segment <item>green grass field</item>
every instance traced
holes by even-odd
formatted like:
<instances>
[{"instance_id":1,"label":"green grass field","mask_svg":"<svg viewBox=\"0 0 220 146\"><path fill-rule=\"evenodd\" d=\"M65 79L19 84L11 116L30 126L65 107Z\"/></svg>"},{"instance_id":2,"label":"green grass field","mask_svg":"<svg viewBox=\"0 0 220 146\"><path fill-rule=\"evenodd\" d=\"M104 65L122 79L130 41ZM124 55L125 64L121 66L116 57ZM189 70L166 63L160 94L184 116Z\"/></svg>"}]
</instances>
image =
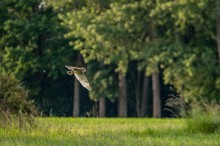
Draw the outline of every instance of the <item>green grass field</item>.
<instances>
[{"instance_id":1,"label":"green grass field","mask_svg":"<svg viewBox=\"0 0 220 146\"><path fill-rule=\"evenodd\" d=\"M220 145L220 131L213 134L192 133L192 132L186 130L186 122L182 119L142 119L130 118L126 119L114 118L49 118L37 118L36 120L37 126L31 129L15 129L17 128L0 129L0 145L3 146L13 145L18 146L27 146L25 145L34 146L32 145L41 146L83 146L109 146L113 145L120 146L148 146L146 145L155 146L159 146L163 145L168 146L184 146L182 145L191 146L209 146Z\"/></svg>"}]
</instances>

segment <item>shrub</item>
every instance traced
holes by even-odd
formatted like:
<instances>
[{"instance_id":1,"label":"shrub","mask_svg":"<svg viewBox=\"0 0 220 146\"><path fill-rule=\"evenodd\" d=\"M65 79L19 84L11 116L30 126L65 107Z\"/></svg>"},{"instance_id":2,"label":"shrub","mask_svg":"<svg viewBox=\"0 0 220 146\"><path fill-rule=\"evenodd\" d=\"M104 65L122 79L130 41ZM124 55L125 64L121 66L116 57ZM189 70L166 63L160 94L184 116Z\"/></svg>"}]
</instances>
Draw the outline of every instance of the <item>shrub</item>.
<instances>
[{"instance_id":1,"label":"shrub","mask_svg":"<svg viewBox=\"0 0 220 146\"><path fill-rule=\"evenodd\" d=\"M1 109L0 118L0 126L3 127L10 125L17 125L20 127L22 127L28 124L31 125L33 124L33 116L37 113L33 101L29 100L28 99L28 92L25 88L21 86L20 82L16 79L9 76L0 75L0 111Z\"/></svg>"},{"instance_id":2,"label":"shrub","mask_svg":"<svg viewBox=\"0 0 220 146\"><path fill-rule=\"evenodd\" d=\"M170 112L171 116L174 117L180 118L181 117L187 117L189 116L189 112L188 114L190 108L189 107L187 103L185 102L183 98L174 96L171 96L166 102L164 111L165 110L167 111Z\"/></svg>"}]
</instances>

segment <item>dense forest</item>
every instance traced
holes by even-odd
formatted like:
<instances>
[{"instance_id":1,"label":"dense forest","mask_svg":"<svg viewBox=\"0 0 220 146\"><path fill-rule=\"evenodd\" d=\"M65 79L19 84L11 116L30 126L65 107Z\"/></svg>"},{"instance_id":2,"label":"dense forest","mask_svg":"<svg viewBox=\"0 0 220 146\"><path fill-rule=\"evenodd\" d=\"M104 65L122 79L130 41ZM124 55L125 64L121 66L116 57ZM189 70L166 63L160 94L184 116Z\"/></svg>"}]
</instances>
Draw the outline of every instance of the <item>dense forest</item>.
<instances>
[{"instance_id":1,"label":"dense forest","mask_svg":"<svg viewBox=\"0 0 220 146\"><path fill-rule=\"evenodd\" d=\"M0 0L0 74L18 79L22 85L29 91L29 98L33 100L42 116L72 116L77 117L82 116L117 117L168 117L172 114L166 110L166 101L171 98L179 98L188 104L194 100L206 99L210 101L214 100L218 102L220 98L220 0L123 0L119 1L113 0L64 0L60 1L54 0ZM86 68L86 75L92 87L91 92L84 88L75 77L67 75L65 65L77 66Z\"/></svg>"}]
</instances>

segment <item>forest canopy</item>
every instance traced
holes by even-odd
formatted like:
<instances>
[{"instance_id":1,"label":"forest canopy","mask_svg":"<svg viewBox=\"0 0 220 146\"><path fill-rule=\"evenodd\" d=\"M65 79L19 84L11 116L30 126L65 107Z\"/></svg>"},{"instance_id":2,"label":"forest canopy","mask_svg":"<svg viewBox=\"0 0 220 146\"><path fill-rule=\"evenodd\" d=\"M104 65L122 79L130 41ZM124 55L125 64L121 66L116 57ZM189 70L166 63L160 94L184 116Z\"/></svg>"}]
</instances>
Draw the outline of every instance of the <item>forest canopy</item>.
<instances>
[{"instance_id":1,"label":"forest canopy","mask_svg":"<svg viewBox=\"0 0 220 146\"><path fill-rule=\"evenodd\" d=\"M33 0L29 1L21 0L0 0L0 6L0 74L15 77L29 90L29 98L34 100L38 108L46 116L50 115L59 116L90 116L149 117L163 117L170 116L169 112L163 110L165 106L166 100L174 96L182 99L188 103L194 100L205 99L219 101L220 97L220 0L205 0L201 1L195 0L124 0L120 1L112 0L65 0L61 1L51 0ZM79 66L87 68L86 75L93 88L89 92L79 84L75 78L67 75L65 65Z\"/></svg>"}]
</instances>

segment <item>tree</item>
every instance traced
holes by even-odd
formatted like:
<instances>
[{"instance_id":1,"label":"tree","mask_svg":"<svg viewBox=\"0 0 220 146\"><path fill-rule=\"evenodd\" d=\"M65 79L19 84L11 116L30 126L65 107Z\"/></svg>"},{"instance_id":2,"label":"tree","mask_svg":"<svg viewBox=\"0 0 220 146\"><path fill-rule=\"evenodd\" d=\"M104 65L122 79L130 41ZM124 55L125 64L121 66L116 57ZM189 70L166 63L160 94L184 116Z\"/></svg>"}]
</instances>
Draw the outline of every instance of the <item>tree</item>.
<instances>
[{"instance_id":1,"label":"tree","mask_svg":"<svg viewBox=\"0 0 220 146\"><path fill-rule=\"evenodd\" d=\"M79 96L80 92L79 82L74 76L74 88L73 103L73 117L78 117L80 114L80 94ZM77 57L76 66L82 66L82 59L80 54L78 53Z\"/></svg>"},{"instance_id":2,"label":"tree","mask_svg":"<svg viewBox=\"0 0 220 146\"><path fill-rule=\"evenodd\" d=\"M213 99L214 98L218 98L219 94L220 93L216 83L217 82L218 70L216 65L215 54L216 53L214 43L215 25L213 25L215 21L214 15L215 11L214 9L208 12L207 11L210 7L214 7L214 1L202 1L198 3L197 1L180 1L176 2L172 1L157 1L159 2L157 6L153 12L152 10L151 16L155 18L156 26L156 30L160 30L158 37L158 45L161 50L156 59L157 64L164 70L163 75L165 83L173 85L185 100L191 100L199 96L201 97Z\"/></svg>"},{"instance_id":3,"label":"tree","mask_svg":"<svg viewBox=\"0 0 220 146\"><path fill-rule=\"evenodd\" d=\"M93 32L97 30L95 29L102 29L102 25L101 27L97 25L98 21L102 21L107 18L105 17L107 16L101 16L95 20L96 13L93 10L93 8L82 8L82 10L72 12L72 14L67 15L67 19L63 19L65 24L69 25L69 26L72 31L72 32L67 35L70 36L73 34L77 36L82 38L74 42L75 48L79 49L87 62L91 60L96 59L99 61L103 61L105 63L103 64L108 64L112 62L118 63L118 67L120 71L119 72L120 76L122 77L118 78L123 80L122 84L126 83L125 80L124 73L125 75L125 71L124 67L122 71L121 66L122 68L124 63L125 64L127 59L120 59L120 61L118 61L119 58L114 56L116 52L109 57L107 57L109 54L103 50L101 52L97 49L104 47L104 48L103 49L107 50L111 48L114 48L116 46L109 46L106 44L106 46L100 42L101 43L98 47L99 42L97 42L97 37L99 37L98 33ZM125 85L121 86L121 90L125 90ZM74 17L75 18L73 21L69 21L69 19ZM124 111L123 113L125 117L126 115L126 111ZM109 44L108 40L106 38L106 43L108 43ZM125 108L125 103L126 102L122 103ZM80 17L80 15L82 15L85 17ZM78 16L79 20L76 20ZM99 19L103 17L103 20ZM92 20L94 20L94 23L92 23ZM91 25L95 23L97 24L95 25ZM126 96L122 98L126 99ZM122 92L119 93L125 93L124 91ZM77 24L73 26L72 24ZM76 26L80 26L81 27L76 27ZM93 51L94 52L96 53L94 55ZM68 21L64 20L68 19ZM126 53L124 56L126 57ZM119 52L118 52L118 53L122 54ZM100 36L102 35L101 33ZM118 47L117 45L116 48Z\"/></svg>"},{"instance_id":4,"label":"tree","mask_svg":"<svg viewBox=\"0 0 220 146\"><path fill-rule=\"evenodd\" d=\"M218 99L220 94L219 66L216 59L219 53L219 42L218 44L219 36L218 22L218 4L216 0L206 0L202 1L190 0L181 0L177 1L169 0L124 0L119 2L114 0L103 1L101 0L81 0L68 1L70 0L59 1L51 0L27 2L23 0L16 2L12 0L8 1L4 0L0 2L1 6L0 11L0 57L1 65L0 72L6 74L10 74L15 76L22 80L31 90L30 94L45 111L49 111L51 109L60 115L67 112L70 116L72 111L71 105L72 89L74 85L74 106L73 115L79 116L80 112L86 108L87 111L90 107L90 102L85 98L79 98L89 93L85 90L79 90L77 81L71 83L64 70L64 64L71 64L76 65L78 53L82 54L83 59L86 64L88 78L93 88L88 97L96 102L99 101L99 116L105 116L105 111L110 110L105 108L106 100L114 101L118 101L118 115L122 117L133 116L137 113L137 116L145 116L147 102L151 100L147 96L150 76L152 76L154 117L161 117L161 104L166 96L163 92L164 88L159 89L166 84L171 85L185 100L189 102L199 96L211 99ZM85 100L88 106L81 105ZM55 111L58 107L62 109Z\"/></svg>"},{"instance_id":5,"label":"tree","mask_svg":"<svg viewBox=\"0 0 220 146\"><path fill-rule=\"evenodd\" d=\"M100 62L93 61L89 63L87 67L88 71L88 75L90 82L91 80L92 89L89 93L91 99L95 101L99 101L99 116L101 117L105 117L106 115L106 100L108 99L113 102L114 102L117 97L118 97L117 79L114 73L114 66L110 65L104 65L104 64Z\"/></svg>"},{"instance_id":6,"label":"tree","mask_svg":"<svg viewBox=\"0 0 220 146\"><path fill-rule=\"evenodd\" d=\"M85 8L85 7L80 10L69 13L63 18L64 22L64 25L68 26L72 31L65 36L69 37L74 36L81 38L72 43L76 49L80 50L82 54L87 62L94 59L101 61L105 64L117 64L116 72L118 72L119 78L119 112L119 116L126 116L127 101L126 97L126 75L129 61L133 59L133 60L140 59L137 54L146 48L146 42L149 37L151 37L152 32L150 32L152 25L146 14L150 11L146 7L151 8L151 2L141 1L142 2L135 1L133 2L115 2L110 4L106 10L98 11L94 8ZM150 23L150 27L146 28L147 27ZM147 57L145 53L144 58Z\"/></svg>"},{"instance_id":7,"label":"tree","mask_svg":"<svg viewBox=\"0 0 220 146\"><path fill-rule=\"evenodd\" d=\"M162 117L161 116L161 102L160 91L160 87L159 82L160 84L159 79L159 74L160 73L157 72L153 73L152 77L153 91L153 117L158 118Z\"/></svg>"},{"instance_id":8,"label":"tree","mask_svg":"<svg viewBox=\"0 0 220 146\"><path fill-rule=\"evenodd\" d=\"M51 108L52 103L56 101L55 99L60 100L62 99L63 93L59 92L61 90L55 90L57 94L54 94L54 88L58 88L58 84L51 84L55 81L61 80L65 74L63 70L65 65L73 55L72 50L68 48L67 40L63 38L63 34L66 30L59 25L59 20L56 13L54 12L52 8L45 3L39 0L27 2L22 0L18 2L11 0L8 1L2 1L2 6L6 11L0 15L5 17L0 17L1 24L1 34L0 45L2 50L1 53L1 72L5 74L10 74L15 76L26 83L27 87L31 90L30 97L35 99L36 103L40 106L42 110L47 111ZM48 101L52 101L49 106ZM53 107L60 105L58 104L54 105Z\"/></svg>"},{"instance_id":9,"label":"tree","mask_svg":"<svg viewBox=\"0 0 220 146\"><path fill-rule=\"evenodd\" d=\"M117 64L116 72L118 72L119 78L119 103L118 112L120 117L126 116L127 105L126 92L126 74L128 66L129 61L133 59L135 60L140 58L135 56L135 53L139 51L146 38L146 33L148 33L148 29L144 28L146 24L147 26L147 22L142 19L146 14L145 8L146 4L137 2L129 3L115 3L111 3L110 8L102 12L91 21L85 23L91 24L87 27L82 30L87 30L82 33L87 33L86 38L90 42L85 46L89 46L92 48L87 48L82 45L82 42L78 42L77 46L79 46L83 51L84 56L88 57L88 56L102 60L103 59L105 64L109 64L112 63ZM147 5L151 5L148 2Z\"/></svg>"},{"instance_id":10,"label":"tree","mask_svg":"<svg viewBox=\"0 0 220 146\"><path fill-rule=\"evenodd\" d=\"M144 79L143 83L142 96L140 110L140 115L141 117L145 117L146 115L146 111L148 108L147 109L148 105L147 107L148 103L148 101L149 95L148 97L149 87L149 77L147 77L144 73Z\"/></svg>"},{"instance_id":11,"label":"tree","mask_svg":"<svg viewBox=\"0 0 220 146\"><path fill-rule=\"evenodd\" d=\"M216 34L217 34L216 40L217 40L218 55L218 60L220 64L220 0L218 0L216 1L217 15L217 25L216 23L217 30L216 28L217 32Z\"/></svg>"}]
</instances>

